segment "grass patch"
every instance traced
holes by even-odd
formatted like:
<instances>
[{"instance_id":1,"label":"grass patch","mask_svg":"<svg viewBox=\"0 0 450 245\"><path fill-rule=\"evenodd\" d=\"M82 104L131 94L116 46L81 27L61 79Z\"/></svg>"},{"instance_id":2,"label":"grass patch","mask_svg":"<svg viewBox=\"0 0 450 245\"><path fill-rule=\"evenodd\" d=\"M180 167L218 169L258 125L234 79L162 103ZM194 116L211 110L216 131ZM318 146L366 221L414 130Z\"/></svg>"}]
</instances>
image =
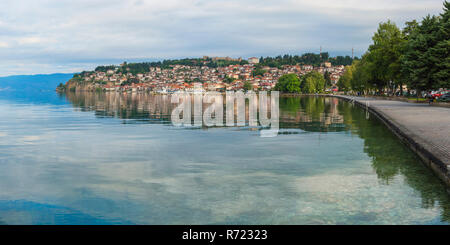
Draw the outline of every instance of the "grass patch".
<instances>
[{"instance_id":1,"label":"grass patch","mask_svg":"<svg viewBox=\"0 0 450 245\"><path fill-rule=\"evenodd\" d=\"M428 99L424 98L408 98L408 100L417 101L417 100L420 101L428 101Z\"/></svg>"}]
</instances>

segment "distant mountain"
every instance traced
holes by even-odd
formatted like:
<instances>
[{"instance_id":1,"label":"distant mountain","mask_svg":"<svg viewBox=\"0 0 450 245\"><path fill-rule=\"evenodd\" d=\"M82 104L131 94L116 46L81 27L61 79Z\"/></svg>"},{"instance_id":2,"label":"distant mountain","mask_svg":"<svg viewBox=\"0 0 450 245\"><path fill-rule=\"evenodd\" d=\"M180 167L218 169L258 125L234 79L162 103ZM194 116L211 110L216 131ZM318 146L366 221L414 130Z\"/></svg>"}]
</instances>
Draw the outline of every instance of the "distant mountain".
<instances>
[{"instance_id":1,"label":"distant mountain","mask_svg":"<svg viewBox=\"0 0 450 245\"><path fill-rule=\"evenodd\" d=\"M0 77L0 91L11 91L15 90L15 91L19 90L24 91L41 91L50 90L54 91L57 86L61 83L66 83L69 79L73 77L73 74L49 74L47 75L21 75L4 77Z\"/></svg>"},{"instance_id":2,"label":"distant mountain","mask_svg":"<svg viewBox=\"0 0 450 245\"><path fill-rule=\"evenodd\" d=\"M64 99L64 95L57 94L55 90L59 83L63 83L63 84L73 77L73 74L50 74L48 75L21 75L4 77L0 77L0 103L4 103L5 101L12 101L16 103L51 104L65 104L68 102Z\"/></svg>"}]
</instances>

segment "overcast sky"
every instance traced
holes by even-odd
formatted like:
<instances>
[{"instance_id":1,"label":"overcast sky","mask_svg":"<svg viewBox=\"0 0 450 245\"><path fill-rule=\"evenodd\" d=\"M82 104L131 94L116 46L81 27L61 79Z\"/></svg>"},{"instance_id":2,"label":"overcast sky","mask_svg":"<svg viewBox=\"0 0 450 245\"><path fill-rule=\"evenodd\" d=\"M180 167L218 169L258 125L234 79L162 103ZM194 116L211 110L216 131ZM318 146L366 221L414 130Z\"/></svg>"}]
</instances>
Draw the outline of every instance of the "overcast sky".
<instances>
[{"instance_id":1,"label":"overcast sky","mask_svg":"<svg viewBox=\"0 0 450 245\"><path fill-rule=\"evenodd\" d=\"M420 19L427 14L437 14L441 12L443 0L280 0L273 1L259 0L97 0L0 0L0 76L19 74L39 74L61 72L77 72L93 68L101 64L118 64L125 60L138 61L168 58L200 57L204 55L241 57L246 58L253 56L273 56L281 54L301 54L305 52L319 52L320 47L332 55L351 55L351 48L355 47L355 55L360 56L368 47L379 22L391 19L401 27L406 20Z\"/></svg>"}]
</instances>

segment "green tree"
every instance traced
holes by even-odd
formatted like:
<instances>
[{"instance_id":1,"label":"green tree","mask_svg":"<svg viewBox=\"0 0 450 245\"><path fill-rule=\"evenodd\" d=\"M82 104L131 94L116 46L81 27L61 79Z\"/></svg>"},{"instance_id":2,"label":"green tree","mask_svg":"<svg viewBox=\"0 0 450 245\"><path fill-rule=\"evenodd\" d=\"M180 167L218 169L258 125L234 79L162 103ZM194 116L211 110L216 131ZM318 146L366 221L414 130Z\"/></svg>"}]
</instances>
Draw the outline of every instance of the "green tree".
<instances>
[{"instance_id":1,"label":"green tree","mask_svg":"<svg viewBox=\"0 0 450 245\"><path fill-rule=\"evenodd\" d=\"M283 65L294 65L298 64L319 66L322 63L327 61L331 62L334 66L343 65L350 65L353 60L350 56L345 56L330 57L327 51L319 54L310 53L306 53L300 56L296 55L295 56L289 55L283 55L283 56L260 58L260 65L265 66L276 67L280 67Z\"/></svg>"},{"instance_id":2,"label":"green tree","mask_svg":"<svg viewBox=\"0 0 450 245\"><path fill-rule=\"evenodd\" d=\"M346 66L344 74L341 76L337 84L339 88L340 91L344 91L346 92L351 90L351 81L353 76L354 66Z\"/></svg>"},{"instance_id":3,"label":"green tree","mask_svg":"<svg viewBox=\"0 0 450 245\"><path fill-rule=\"evenodd\" d=\"M274 89L276 91L284 92L289 93L299 93L301 92L300 85L301 85L299 77L295 74L286 74L282 76L281 76L278 81Z\"/></svg>"},{"instance_id":4,"label":"green tree","mask_svg":"<svg viewBox=\"0 0 450 245\"><path fill-rule=\"evenodd\" d=\"M323 93L325 89L325 87L326 81L324 77L321 73L314 71L313 72L313 77L315 82L316 92L319 93Z\"/></svg>"},{"instance_id":5,"label":"green tree","mask_svg":"<svg viewBox=\"0 0 450 245\"><path fill-rule=\"evenodd\" d=\"M243 85L244 92L245 91L253 90L253 87L251 83L247 81L245 81Z\"/></svg>"},{"instance_id":6,"label":"green tree","mask_svg":"<svg viewBox=\"0 0 450 245\"><path fill-rule=\"evenodd\" d=\"M412 20L414 21L409 21L405 23L405 26L403 30L402 30L405 41L402 46L401 49L400 61L401 65L400 71L399 75L401 84L407 84L409 83L412 72L409 67L405 65L407 60L406 58L406 54L408 49L409 42L411 34L415 31L417 31L418 23L416 20ZM401 93L403 94L403 86L400 86Z\"/></svg>"},{"instance_id":7,"label":"green tree","mask_svg":"<svg viewBox=\"0 0 450 245\"><path fill-rule=\"evenodd\" d=\"M316 92L316 85L313 77L312 76L308 76L304 78L302 86L302 92L304 93L311 94Z\"/></svg>"},{"instance_id":8,"label":"green tree","mask_svg":"<svg viewBox=\"0 0 450 245\"><path fill-rule=\"evenodd\" d=\"M325 89L331 87L332 85L331 76L330 72L326 71L324 74L325 84Z\"/></svg>"},{"instance_id":9,"label":"green tree","mask_svg":"<svg viewBox=\"0 0 450 245\"><path fill-rule=\"evenodd\" d=\"M404 41L403 34L397 26L389 20L386 23L380 23L377 31L372 38L373 44L369 46L369 51L367 58L373 65L371 72L372 79L380 91L387 86L391 87L400 83L400 75L401 65L400 56Z\"/></svg>"},{"instance_id":10,"label":"green tree","mask_svg":"<svg viewBox=\"0 0 450 245\"><path fill-rule=\"evenodd\" d=\"M437 44L430 50L430 59L433 61L437 68L436 72L432 74L432 78L435 83L432 88L450 88L450 2L444 1L444 12L440 16L438 27L438 29L435 34Z\"/></svg>"},{"instance_id":11,"label":"green tree","mask_svg":"<svg viewBox=\"0 0 450 245\"><path fill-rule=\"evenodd\" d=\"M413 30L408 39L403 59L402 59L405 70L410 72L408 86L417 90L419 95L421 91L439 87L439 83L440 79L438 79L439 68L437 63L440 59L436 57L436 50L434 49L438 43L437 36L439 29L439 21L437 17L427 15L422 21L415 30Z\"/></svg>"},{"instance_id":12,"label":"green tree","mask_svg":"<svg viewBox=\"0 0 450 245\"><path fill-rule=\"evenodd\" d=\"M258 67L253 71L252 72L252 76L254 77L259 76L263 76L267 71L263 69L262 69L259 67Z\"/></svg>"},{"instance_id":13,"label":"green tree","mask_svg":"<svg viewBox=\"0 0 450 245\"><path fill-rule=\"evenodd\" d=\"M323 75L317 71L313 71L308 73L302 77L302 92L305 93L321 93L324 91L325 87L326 81Z\"/></svg>"},{"instance_id":14,"label":"green tree","mask_svg":"<svg viewBox=\"0 0 450 245\"><path fill-rule=\"evenodd\" d=\"M367 59L366 58L367 55L363 55L360 61L355 61L354 60L352 77L350 81L351 87L352 90L355 91L367 94L371 88L370 81L370 74L369 70L370 64L369 64Z\"/></svg>"},{"instance_id":15,"label":"green tree","mask_svg":"<svg viewBox=\"0 0 450 245\"><path fill-rule=\"evenodd\" d=\"M226 74L225 77L223 81L224 82L228 84L229 84L235 81L237 79L231 78L233 77L228 77Z\"/></svg>"}]
</instances>

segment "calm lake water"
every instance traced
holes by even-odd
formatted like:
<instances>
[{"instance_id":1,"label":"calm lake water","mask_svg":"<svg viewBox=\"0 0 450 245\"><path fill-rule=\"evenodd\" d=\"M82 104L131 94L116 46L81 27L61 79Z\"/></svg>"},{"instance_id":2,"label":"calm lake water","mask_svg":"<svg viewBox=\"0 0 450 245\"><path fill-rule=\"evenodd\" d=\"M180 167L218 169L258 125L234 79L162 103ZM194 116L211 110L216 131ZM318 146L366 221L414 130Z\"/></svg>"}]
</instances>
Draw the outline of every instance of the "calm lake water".
<instances>
[{"instance_id":1,"label":"calm lake water","mask_svg":"<svg viewBox=\"0 0 450 245\"><path fill-rule=\"evenodd\" d=\"M367 120L365 111L335 98L314 97L280 98L280 131L277 137L268 138L260 137L259 129L246 127L186 128L174 127L170 121L170 113L174 106L170 102L169 96L138 94L127 95L86 93L59 95L53 92L41 92L28 96L0 91L0 224L448 224L450 219L450 197L444 185L383 125L371 116Z\"/></svg>"}]
</instances>

